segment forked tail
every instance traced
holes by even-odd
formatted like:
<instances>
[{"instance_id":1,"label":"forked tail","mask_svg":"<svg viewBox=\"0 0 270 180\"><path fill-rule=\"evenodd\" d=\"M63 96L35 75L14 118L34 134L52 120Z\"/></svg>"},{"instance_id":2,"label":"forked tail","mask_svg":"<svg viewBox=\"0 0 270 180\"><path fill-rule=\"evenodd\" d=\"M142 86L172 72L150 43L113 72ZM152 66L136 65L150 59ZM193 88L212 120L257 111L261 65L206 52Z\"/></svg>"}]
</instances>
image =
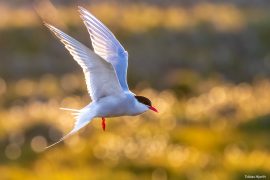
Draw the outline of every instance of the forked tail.
<instances>
[{"instance_id":1,"label":"forked tail","mask_svg":"<svg viewBox=\"0 0 270 180\"><path fill-rule=\"evenodd\" d=\"M61 107L60 109L62 110L76 112L80 112L80 110L68 108Z\"/></svg>"},{"instance_id":2,"label":"forked tail","mask_svg":"<svg viewBox=\"0 0 270 180\"><path fill-rule=\"evenodd\" d=\"M65 111L71 111L72 113L70 114L74 115L74 116L76 120L79 114L80 114L81 110L76 109L66 108L60 107L62 108L58 108Z\"/></svg>"},{"instance_id":3,"label":"forked tail","mask_svg":"<svg viewBox=\"0 0 270 180\"><path fill-rule=\"evenodd\" d=\"M74 127L69 133L64 136L58 141L53 144L46 147L46 149L47 149L59 143L64 140L70 136L74 134L79 130L88 124L95 116L91 108L84 108L80 110L73 109L67 108L59 108L63 110L72 111L73 113L71 114L75 115L75 122Z\"/></svg>"}]
</instances>

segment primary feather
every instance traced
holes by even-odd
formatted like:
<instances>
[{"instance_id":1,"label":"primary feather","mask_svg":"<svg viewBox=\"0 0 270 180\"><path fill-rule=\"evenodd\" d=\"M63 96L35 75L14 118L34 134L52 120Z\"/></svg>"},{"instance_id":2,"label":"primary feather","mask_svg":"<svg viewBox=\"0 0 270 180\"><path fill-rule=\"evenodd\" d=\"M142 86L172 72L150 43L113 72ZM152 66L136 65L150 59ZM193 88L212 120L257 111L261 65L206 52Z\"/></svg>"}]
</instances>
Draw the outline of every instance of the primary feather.
<instances>
[{"instance_id":1,"label":"primary feather","mask_svg":"<svg viewBox=\"0 0 270 180\"><path fill-rule=\"evenodd\" d=\"M95 53L96 53L107 61L111 63L115 69L120 83L123 90L125 91L129 91L127 80L128 57L128 53L127 52L113 34L106 26L93 15L85 9L81 7L79 7L79 11L82 19L87 28L90 35L90 36Z\"/></svg>"},{"instance_id":2,"label":"primary feather","mask_svg":"<svg viewBox=\"0 0 270 180\"><path fill-rule=\"evenodd\" d=\"M95 101L102 97L110 95L118 94L123 92L118 80L114 69L112 65L104 60L93 52L88 48L73 38L51 25L44 23L60 40L64 44L66 48L82 68L84 72L87 88L92 100Z\"/></svg>"}]
</instances>

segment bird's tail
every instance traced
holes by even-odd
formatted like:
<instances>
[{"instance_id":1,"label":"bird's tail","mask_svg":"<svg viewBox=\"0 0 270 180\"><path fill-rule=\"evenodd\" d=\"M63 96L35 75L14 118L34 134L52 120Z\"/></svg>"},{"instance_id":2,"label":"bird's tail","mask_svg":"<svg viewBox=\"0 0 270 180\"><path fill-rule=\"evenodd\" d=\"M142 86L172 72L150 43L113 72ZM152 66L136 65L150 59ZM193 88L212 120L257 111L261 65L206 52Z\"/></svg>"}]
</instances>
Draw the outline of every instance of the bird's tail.
<instances>
[{"instance_id":1,"label":"bird's tail","mask_svg":"<svg viewBox=\"0 0 270 180\"><path fill-rule=\"evenodd\" d=\"M67 111L79 112L80 110L70 108L66 108L62 107L59 109Z\"/></svg>"},{"instance_id":2,"label":"bird's tail","mask_svg":"<svg viewBox=\"0 0 270 180\"><path fill-rule=\"evenodd\" d=\"M60 109L66 111L71 111L72 113L71 114L75 116L76 120L78 118L76 117L80 114L81 110L76 109L68 108L61 107Z\"/></svg>"},{"instance_id":3,"label":"bird's tail","mask_svg":"<svg viewBox=\"0 0 270 180\"><path fill-rule=\"evenodd\" d=\"M46 149L47 149L59 143L64 140L70 136L74 134L79 130L88 124L95 116L92 109L90 108L84 108L80 110L73 109L67 108L59 108L63 110L72 111L73 113L71 114L75 115L75 120L76 120L73 128L69 133L64 136L58 141L53 144L46 147Z\"/></svg>"}]
</instances>

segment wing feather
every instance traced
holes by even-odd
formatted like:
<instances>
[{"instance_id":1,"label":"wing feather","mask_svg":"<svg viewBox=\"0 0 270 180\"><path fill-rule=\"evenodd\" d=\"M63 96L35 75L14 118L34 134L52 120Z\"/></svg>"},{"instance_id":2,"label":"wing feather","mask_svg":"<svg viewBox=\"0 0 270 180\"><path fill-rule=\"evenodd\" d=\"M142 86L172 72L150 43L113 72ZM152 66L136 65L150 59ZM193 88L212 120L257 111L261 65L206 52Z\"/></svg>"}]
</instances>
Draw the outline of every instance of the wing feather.
<instances>
[{"instance_id":1,"label":"wing feather","mask_svg":"<svg viewBox=\"0 0 270 180\"><path fill-rule=\"evenodd\" d=\"M76 62L81 66L84 72L87 88L92 100L95 101L102 97L116 94L123 93L123 91L121 87L113 66L109 63L105 61L88 48L73 38L51 25L46 23L45 24L60 40L73 57Z\"/></svg>"},{"instance_id":2,"label":"wing feather","mask_svg":"<svg viewBox=\"0 0 270 180\"><path fill-rule=\"evenodd\" d=\"M127 78L128 58L128 54L110 30L100 21L93 15L85 9L81 7L79 7L79 11L81 15L81 17L89 32L92 43L93 48L95 52L96 53L103 58L108 62L112 64L115 70L121 86L124 91L129 91L129 90L126 78Z\"/></svg>"}]
</instances>

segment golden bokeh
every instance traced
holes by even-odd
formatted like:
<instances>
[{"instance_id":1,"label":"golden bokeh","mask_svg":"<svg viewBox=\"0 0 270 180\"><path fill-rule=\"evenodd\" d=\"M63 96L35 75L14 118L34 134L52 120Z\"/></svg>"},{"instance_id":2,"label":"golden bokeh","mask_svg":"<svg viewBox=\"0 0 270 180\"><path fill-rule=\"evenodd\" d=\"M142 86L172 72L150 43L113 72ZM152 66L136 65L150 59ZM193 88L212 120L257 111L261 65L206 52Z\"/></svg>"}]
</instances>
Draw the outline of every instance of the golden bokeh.
<instances>
[{"instance_id":1,"label":"golden bokeh","mask_svg":"<svg viewBox=\"0 0 270 180\"><path fill-rule=\"evenodd\" d=\"M269 15L269 11L259 11L255 8L244 8L228 2L221 3L199 2L191 6L177 5L162 6L144 3L112 3L104 2L83 5L113 30L135 42L137 37L144 37L145 42L136 46L129 42L133 60L130 64L133 69L138 68L137 75L132 68L128 77L133 91L137 94L148 97L160 113L147 112L139 116L108 118L106 131L102 132L101 119L97 118L79 132L63 142L49 149L44 148L55 142L72 129L75 116L58 108L63 107L79 109L87 105L91 100L87 93L83 75L78 67L78 72L71 68L71 57L65 56L63 47L58 44L48 34L40 41L48 46L49 51L43 52L44 48L32 46L16 40L14 44L14 54L18 54L18 61L23 60L24 53L15 48L15 44L21 43L21 49L36 49L37 53L28 55L38 62L31 62L28 64L39 64L26 76L20 74L22 65L9 74L0 67L0 104L0 148L3 152L0 156L0 179L111 179L150 179L155 180L178 179L216 179L220 180L235 179L244 179L245 174L270 176L269 120L270 108L270 81L267 75L263 76L259 72L248 80L238 81L237 77L229 78L221 76L223 70L215 71L215 63L200 67L208 73L202 73L196 67L209 57L215 56L213 45L208 40L212 37L222 36L224 44L228 43L222 35L248 34L247 37L254 38L253 31L246 29ZM12 31L10 37L24 29L43 29L41 19L49 22L66 31L77 32L76 28L83 26L75 6L54 5L49 1L37 1L30 6L19 6L15 8L7 3L0 3L0 32ZM149 46L147 37L153 36L155 46L150 48L156 54L166 52L156 48L160 43L169 43L172 56L167 59L160 59L144 52L146 57L160 63L162 67L158 67L154 64L145 62L144 67L137 64L134 48L144 48ZM189 59L196 52L199 60L192 62L190 66L179 69L177 62L183 67L182 60L178 55L187 53L179 50L186 45L190 50L184 59ZM190 44L178 44L188 33L195 34L187 41L202 42L198 50ZM163 30L167 33L184 34L181 38L164 39ZM53 56L59 60L59 69L53 64L41 64ZM250 50L269 45L266 35L265 45L260 41L252 44ZM267 48L265 48L268 53L261 55L266 67L270 56ZM200 37L199 30L210 31L211 36ZM48 73L38 73L40 67L44 68ZM4 54L1 63L7 65ZM146 76L140 74L145 68ZM173 54L177 57L173 64ZM222 60L222 53L217 53ZM158 69L159 73L155 73L154 68ZM138 76L139 81L133 77ZM49 57L46 53L53 54ZM204 47L208 43L212 45ZM201 59L201 55L207 57Z\"/></svg>"}]
</instances>

